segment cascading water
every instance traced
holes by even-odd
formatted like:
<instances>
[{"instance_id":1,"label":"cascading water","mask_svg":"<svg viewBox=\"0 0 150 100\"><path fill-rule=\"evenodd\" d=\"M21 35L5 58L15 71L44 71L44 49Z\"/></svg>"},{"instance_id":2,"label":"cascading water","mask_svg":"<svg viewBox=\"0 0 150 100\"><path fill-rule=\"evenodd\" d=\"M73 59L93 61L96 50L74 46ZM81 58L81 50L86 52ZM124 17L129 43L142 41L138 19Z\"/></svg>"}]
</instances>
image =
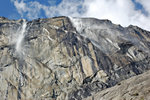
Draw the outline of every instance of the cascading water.
<instances>
[{"instance_id":1,"label":"cascading water","mask_svg":"<svg viewBox=\"0 0 150 100\"><path fill-rule=\"evenodd\" d=\"M25 35L26 29L27 24L25 20L23 20L22 29L21 28L20 33L17 39L16 44L16 50L19 54L21 52L22 44L23 40Z\"/></svg>"},{"instance_id":2,"label":"cascading water","mask_svg":"<svg viewBox=\"0 0 150 100\"><path fill-rule=\"evenodd\" d=\"M23 42L24 39L26 30L27 24L26 20L23 19L22 27L21 30L18 31L17 36L18 34L16 41L16 47L15 48L18 60L19 69L18 67L19 73L19 77L18 92L18 100L22 99L21 98L21 87L23 86L24 80L22 73L23 66L24 62L23 53L24 55L23 50L24 52L23 48L24 49L22 44L24 41Z\"/></svg>"}]
</instances>

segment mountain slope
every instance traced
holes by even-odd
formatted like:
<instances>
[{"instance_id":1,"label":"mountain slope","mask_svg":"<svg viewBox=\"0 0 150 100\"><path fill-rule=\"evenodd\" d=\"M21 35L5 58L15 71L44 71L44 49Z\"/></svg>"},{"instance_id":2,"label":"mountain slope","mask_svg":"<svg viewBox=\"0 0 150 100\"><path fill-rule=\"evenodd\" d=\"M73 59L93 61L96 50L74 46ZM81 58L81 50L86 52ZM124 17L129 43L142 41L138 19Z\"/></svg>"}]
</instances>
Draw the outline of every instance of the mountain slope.
<instances>
[{"instance_id":1,"label":"mountain slope","mask_svg":"<svg viewBox=\"0 0 150 100\"><path fill-rule=\"evenodd\" d=\"M94 95L87 98L84 100L93 100L91 99L96 100L149 100L150 98L150 78L149 80L150 71L148 71L144 73L137 76L135 76L129 79L123 81L119 83L113 87L107 89L95 94Z\"/></svg>"},{"instance_id":2,"label":"mountain slope","mask_svg":"<svg viewBox=\"0 0 150 100\"><path fill-rule=\"evenodd\" d=\"M1 17L0 20L0 58L0 83L4 85L0 85L0 96L2 99L15 100L19 99L24 100L38 100L45 99L43 100L55 99L59 100L68 99L72 100L76 99L79 100L90 96L100 91L113 86L117 84L121 81L127 79L131 77L145 72L150 69L150 60L149 56L150 46L150 32L141 29L141 28L134 26L130 26L125 28L119 25L115 25L108 20L100 20L92 18L78 18L58 17L46 19L39 19L31 21L19 20L17 21L13 20L9 20L5 18Z\"/></svg>"}]
</instances>

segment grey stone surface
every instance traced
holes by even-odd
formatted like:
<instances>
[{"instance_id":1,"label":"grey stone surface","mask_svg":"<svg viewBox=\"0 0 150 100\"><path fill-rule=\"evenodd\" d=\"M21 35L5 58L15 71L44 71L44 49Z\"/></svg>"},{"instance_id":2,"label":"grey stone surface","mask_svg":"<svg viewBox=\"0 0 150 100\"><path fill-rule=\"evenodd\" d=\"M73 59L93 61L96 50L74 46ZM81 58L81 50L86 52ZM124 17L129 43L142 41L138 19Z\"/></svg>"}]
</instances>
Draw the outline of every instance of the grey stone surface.
<instances>
[{"instance_id":1,"label":"grey stone surface","mask_svg":"<svg viewBox=\"0 0 150 100\"><path fill-rule=\"evenodd\" d=\"M144 73L133 77L123 81L119 83L113 87L109 88L95 94L94 94L91 96L87 98L83 99L84 100L150 100L150 80L149 75L150 77L150 71L148 71Z\"/></svg>"},{"instance_id":2,"label":"grey stone surface","mask_svg":"<svg viewBox=\"0 0 150 100\"><path fill-rule=\"evenodd\" d=\"M59 17L44 19L39 19L30 21L26 21L26 25L25 29L24 36L20 44L19 51L16 49L19 37L20 31L22 31L24 20L11 20L1 17L0 20L0 88L0 96L1 100L69 100L78 100L89 97L105 89L112 87L116 85L122 81L134 76L144 73L150 69L150 60L149 56L150 46L150 32L142 29L136 26L130 26L125 28L119 25L115 25L108 20L100 20L92 18L77 18Z\"/></svg>"}]
</instances>

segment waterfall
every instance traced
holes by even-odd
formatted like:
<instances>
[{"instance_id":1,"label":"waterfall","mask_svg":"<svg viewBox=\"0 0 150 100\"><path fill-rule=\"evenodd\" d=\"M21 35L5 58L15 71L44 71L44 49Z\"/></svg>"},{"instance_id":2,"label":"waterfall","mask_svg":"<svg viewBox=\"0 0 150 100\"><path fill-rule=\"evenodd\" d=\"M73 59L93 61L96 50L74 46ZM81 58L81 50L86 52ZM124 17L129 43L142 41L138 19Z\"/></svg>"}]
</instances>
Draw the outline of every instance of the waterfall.
<instances>
[{"instance_id":1,"label":"waterfall","mask_svg":"<svg viewBox=\"0 0 150 100\"><path fill-rule=\"evenodd\" d=\"M19 73L19 77L18 92L18 100L21 100L21 88L24 84L24 78L22 74L23 67L24 63L23 48L24 50L23 45L24 39L26 30L27 24L26 20L23 19L22 27L21 28L18 32L17 34L16 43L15 42L16 46L15 47L17 55L19 68L18 67Z\"/></svg>"},{"instance_id":2,"label":"waterfall","mask_svg":"<svg viewBox=\"0 0 150 100\"><path fill-rule=\"evenodd\" d=\"M19 33L19 35L16 42L16 50L19 54L20 51L21 53L22 43L25 35L27 24L25 20L23 20L22 28L21 29Z\"/></svg>"}]
</instances>

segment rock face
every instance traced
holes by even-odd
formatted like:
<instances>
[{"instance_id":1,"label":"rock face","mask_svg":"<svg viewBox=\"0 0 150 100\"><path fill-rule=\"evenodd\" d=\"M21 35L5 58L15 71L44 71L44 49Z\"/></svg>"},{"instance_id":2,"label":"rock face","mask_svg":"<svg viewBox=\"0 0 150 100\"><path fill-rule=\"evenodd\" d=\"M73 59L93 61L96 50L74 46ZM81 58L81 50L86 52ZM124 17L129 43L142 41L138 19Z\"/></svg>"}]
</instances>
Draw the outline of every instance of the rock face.
<instances>
[{"instance_id":1,"label":"rock face","mask_svg":"<svg viewBox=\"0 0 150 100\"><path fill-rule=\"evenodd\" d=\"M1 100L69 100L79 100L88 98L93 95L103 90L114 86L121 82L121 81L145 72L150 69L150 32L147 31L135 26L123 27L119 25L115 25L108 20L100 20L92 18L78 18L58 17L46 19L39 19L31 21L17 20L9 20L0 16L0 85L0 96ZM20 34L23 33L23 37L24 38L20 39Z\"/></svg>"},{"instance_id":2,"label":"rock face","mask_svg":"<svg viewBox=\"0 0 150 100\"><path fill-rule=\"evenodd\" d=\"M137 76L135 76L129 79L123 81L119 83L115 86L111 88L109 88L93 95L85 99L82 100L150 100L150 80L149 75L150 77L150 71L149 71L143 74L141 74Z\"/></svg>"}]
</instances>

